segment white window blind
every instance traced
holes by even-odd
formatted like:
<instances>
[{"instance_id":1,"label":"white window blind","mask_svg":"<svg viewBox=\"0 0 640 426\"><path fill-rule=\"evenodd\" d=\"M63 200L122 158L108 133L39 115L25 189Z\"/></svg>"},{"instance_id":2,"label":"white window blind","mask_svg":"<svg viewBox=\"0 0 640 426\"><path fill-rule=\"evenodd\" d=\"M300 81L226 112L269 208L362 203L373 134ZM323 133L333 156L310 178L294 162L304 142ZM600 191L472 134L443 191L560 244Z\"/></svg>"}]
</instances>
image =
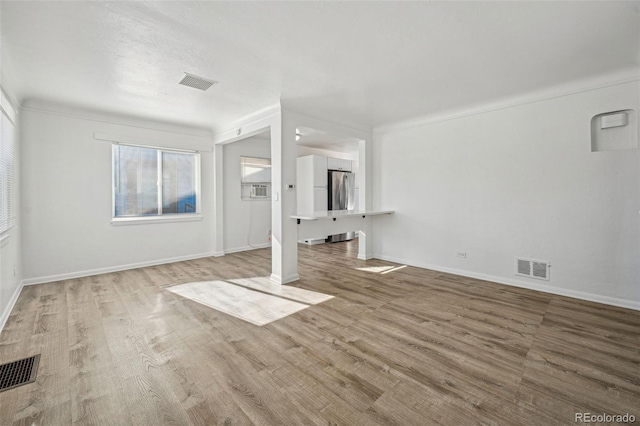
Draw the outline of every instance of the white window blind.
<instances>
[{"instance_id":1,"label":"white window blind","mask_svg":"<svg viewBox=\"0 0 640 426\"><path fill-rule=\"evenodd\" d=\"M15 113L9 104L3 92L0 103L0 213L0 234L5 233L16 225L16 153L15 128Z\"/></svg>"},{"instance_id":2,"label":"white window blind","mask_svg":"<svg viewBox=\"0 0 640 426\"><path fill-rule=\"evenodd\" d=\"M252 183L271 183L271 160L267 158L261 158L241 156L241 183L245 184Z\"/></svg>"}]
</instances>

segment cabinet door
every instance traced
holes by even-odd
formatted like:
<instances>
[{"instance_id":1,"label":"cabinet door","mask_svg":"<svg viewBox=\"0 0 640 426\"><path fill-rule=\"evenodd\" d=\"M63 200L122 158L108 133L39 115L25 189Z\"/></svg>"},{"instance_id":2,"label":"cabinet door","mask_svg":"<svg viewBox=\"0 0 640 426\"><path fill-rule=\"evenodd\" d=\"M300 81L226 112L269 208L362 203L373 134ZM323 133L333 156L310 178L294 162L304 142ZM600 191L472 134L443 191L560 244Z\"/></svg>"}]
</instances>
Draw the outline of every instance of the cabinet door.
<instances>
[{"instance_id":1,"label":"cabinet door","mask_svg":"<svg viewBox=\"0 0 640 426\"><path fill-rule=\"evenodd\" d=\"M348 171L349 173L352 169L351 161L350 160L346 160L340 159L339 161L338 159L338 164L339 170L344 171Z\"/></svg>"},{"instance_id":2,"label":"cabinet door","mask_svg":"<svg viewBox=\"0 0 640 426\"><path fill-rule=\"evenodd\" d=\"M315 155L313 157L313 187L322 187L326 188L328 183L327 164L327 157Z\"/></svg>"},{"instance_id":3,"label":"cabinet door","mask_svg":"<svg viewBox=\"0 0 640 426\"><path fill-rule=\"evenodd\" d=\"M339 167L339 160L340 159L328 157L327 162L328 170L340 170Z\"/></svg>"},{"instance_id":4,"label":"cabinet door","mask_svg":"<svg viewBox=\"0 0 640 426\"><path fill-rule=\"evenodd\" d=\"M313 211L327 211L328 201L328 191L326 188L322 188L316 187L314 190L314 206Z\"/></svg>"}]
</instances>

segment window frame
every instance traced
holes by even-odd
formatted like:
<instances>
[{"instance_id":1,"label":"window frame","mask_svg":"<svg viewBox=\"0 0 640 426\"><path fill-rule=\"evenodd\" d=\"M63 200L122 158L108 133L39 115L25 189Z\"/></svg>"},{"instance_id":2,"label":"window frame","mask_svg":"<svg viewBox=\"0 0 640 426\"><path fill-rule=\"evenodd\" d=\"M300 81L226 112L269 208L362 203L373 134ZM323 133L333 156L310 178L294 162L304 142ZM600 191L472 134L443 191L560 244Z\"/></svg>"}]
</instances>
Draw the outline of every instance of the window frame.
<instances>
[{"instance_id":1,"label":"window frame","mask_svg":"<svg viewBox=\"0 0 640 426\"><path fill-rule=\"evenodd\" d=\"M182 149L161 147L157 146L129 143L122 143L113 141L111 147L111 184L112 188L111 213L111 221L112 225L125 225L176 222L195 221L202 221L201 206L201 151ZM158 189L158 215L152 215L122 216L116 216L116 193L115 146L124 146L151 149L156 149L158 158L157 164L157 180L156 184ZM195 188L196 204L194 213L163 213L163 173L162 156L163 152L174 153L193 154L195 158Z\"/></svg>"},{"instance_id":2,"label":"window frame","mask_svg":"<svg viewBox=\"0 0 640 426\"><path fill-rule=\"evenodd\" d=\"M1 218L6 214L5 221L0 220L0 224L4 225L6 222L6 229L0 228L0 247L4 247L7 243L13 229L18 226L18 219L17 215L18 205L18 190L17 183L19 170L18 169L18 137L17 114L4 90L0 86L0 113L7 121L11 128L11 145L9 146L11 154L9 155L10 165L6 171L11 178L2 180L6 186L0 187L0 199L6 198L6 207L3 202L1 207L7 211L0 211ZM0 156L1 158L4 145L0 140ZM2 166L0 166L0 171L2 170ZM9 143L9 141L4 142Z\"/></svg>"},{"instance_id":3,"label":"window frame","mask_svg":"<svg viewBox=\"0 0 640 426\"><path fill-rule=\"evenodd\" d=\"M272 197L272 169L271 158L265 157L260 157L245 155L240 155L240 197L241 201L271 201ZM249 180L245 174L245 164L257 164L264 161L263 170L268 168L268 172L269 176L268 180ZM257 185L266 185L266 196L253 196L253 188ZM251 160L256 160L255 163L252 163Z\"/></svg>"}]
</instances>

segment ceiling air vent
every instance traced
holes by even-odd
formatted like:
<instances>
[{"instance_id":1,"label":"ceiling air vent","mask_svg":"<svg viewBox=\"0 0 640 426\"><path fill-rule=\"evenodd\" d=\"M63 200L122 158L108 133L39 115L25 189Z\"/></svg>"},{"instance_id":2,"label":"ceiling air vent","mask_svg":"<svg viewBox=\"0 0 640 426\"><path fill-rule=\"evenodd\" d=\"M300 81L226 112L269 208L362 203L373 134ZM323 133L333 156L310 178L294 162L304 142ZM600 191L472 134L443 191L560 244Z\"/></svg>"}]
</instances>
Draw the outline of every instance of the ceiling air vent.
<instances>
[{"instance_id":1,"label":"ceiling air vent","mask_svg":"<svg viewBox=\"0 0 640 426\"><path fill-rule=\"evenodd\" d=\"M516 266L515 264L516 275L545 280L549 280L549 269L551 265L548 261L543 261L531 259L521 258L516 258Z\"/></svg>"},{"instance_id":2,"label":"ceiling air vent","mask_svg":"<svg viewBox=\"0 0 640 426\"><path fill-rule=\"evenodd\" d=\"M211 87L218 82L211 80L191 74L185 73L184 77L178 82L179 84L195 88L204 91Z\"/></svg>"}]
</instances>

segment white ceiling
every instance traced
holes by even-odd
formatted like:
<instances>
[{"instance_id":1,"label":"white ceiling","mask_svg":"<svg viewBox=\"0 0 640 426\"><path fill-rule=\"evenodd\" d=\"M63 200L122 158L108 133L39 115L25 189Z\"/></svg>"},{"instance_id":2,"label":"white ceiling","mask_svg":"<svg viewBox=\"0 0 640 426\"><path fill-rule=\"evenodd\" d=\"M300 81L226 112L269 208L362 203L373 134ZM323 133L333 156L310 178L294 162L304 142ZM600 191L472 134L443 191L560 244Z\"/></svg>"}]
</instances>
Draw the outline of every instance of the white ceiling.
<instances>
[{"instance_id":1,"label":"white ceiling","mask_svg":"<svg viewBox=\"0 0 640 426\"><path fill-rule=\"evenodd\" d=\"M359 140L355 138L338 136L326 132L311 128L305 127L298 127L297 131L299 138L296 143L298 145L337 152L348 153L357 153L359 149Z\"/></svg>"},{"instance_id":2,"label":"white ceiling","mask_svg":"<svg viewBox=\"0 0 640 426\"><path fill-rule=\"evenodd\" d=\"M366 128L512 96L571 81L638 66L640 46L640 2L310 2L92 2L19 2L0 1L2 74L19 101L37 100L56 102L89 109L218 129L227 128L230 122L281 100L289 108L345 124ZM221 82L205 92L175 84L185 71Z\"/></svg>"}]
</instances>

